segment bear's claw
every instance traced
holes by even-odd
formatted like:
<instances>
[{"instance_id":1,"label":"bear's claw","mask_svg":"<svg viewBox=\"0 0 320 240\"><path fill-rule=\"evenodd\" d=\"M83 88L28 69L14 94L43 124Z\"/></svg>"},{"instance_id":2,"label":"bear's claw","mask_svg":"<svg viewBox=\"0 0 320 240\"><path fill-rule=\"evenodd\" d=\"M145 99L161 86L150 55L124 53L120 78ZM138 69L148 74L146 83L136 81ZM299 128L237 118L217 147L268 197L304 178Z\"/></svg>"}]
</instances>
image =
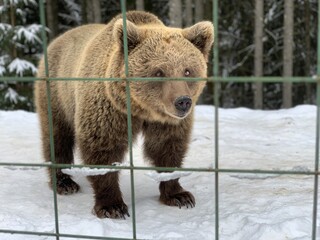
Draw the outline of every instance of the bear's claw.
<instances>
[{"instance_id":1,"label":"bear's claw","mask_svg":"<svg viewBox=\"0 0 320 240\"><path fill-rule=\"evenodd\" d=\"M193 195L189 192L185 191L186 192L181 192L170 196L166 196L164 200L163 197L161 200L167 205L172 206L176 206L180 208L184 206L188 208L190 207L191 208L195 207L195 199Z\"/></svg>"},{"instance_id":2,"label":"bear's claw","mask_svg":"<svg viewBox=\"0 0 320 240\"><path fill-rule=\"evenodd\" d=\"M95 206L93 210L93 212L97 217L102 218L123 219L126 219L126 216L130 217L130 216L128 212L128 208L126 204L124 203L118 203L120 204L115 204L111 206Z\"/></svg>"}]
</instances>

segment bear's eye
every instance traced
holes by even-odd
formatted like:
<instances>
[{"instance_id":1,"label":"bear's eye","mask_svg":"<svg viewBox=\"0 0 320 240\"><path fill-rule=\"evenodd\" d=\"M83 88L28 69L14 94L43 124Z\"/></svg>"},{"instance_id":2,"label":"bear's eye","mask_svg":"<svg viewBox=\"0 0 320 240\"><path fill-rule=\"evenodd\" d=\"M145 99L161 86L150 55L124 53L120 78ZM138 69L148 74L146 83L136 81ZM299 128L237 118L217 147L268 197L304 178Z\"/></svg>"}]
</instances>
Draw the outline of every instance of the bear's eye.
<instances>
[{"instance_id":1,"label":"bear's eye","mask_svg":"<svg viewBox=\"0 0 320 240\"><path fill-rule=\"evenodd\" d=\"M156 77L164 77L164 74L162 70L158 70L154 75Z\"/></svg>"},{"instance_id":2,"label":"bear's eye","mask_svg":"<svg viewBox=\"0 0 320 240\"><path fill-rule=\"evenodd\" d=\"M191 73L189 69L186 69L184 73L185 78L186 77L188 77L192 74Z\"/></svg>"}]
</instances>

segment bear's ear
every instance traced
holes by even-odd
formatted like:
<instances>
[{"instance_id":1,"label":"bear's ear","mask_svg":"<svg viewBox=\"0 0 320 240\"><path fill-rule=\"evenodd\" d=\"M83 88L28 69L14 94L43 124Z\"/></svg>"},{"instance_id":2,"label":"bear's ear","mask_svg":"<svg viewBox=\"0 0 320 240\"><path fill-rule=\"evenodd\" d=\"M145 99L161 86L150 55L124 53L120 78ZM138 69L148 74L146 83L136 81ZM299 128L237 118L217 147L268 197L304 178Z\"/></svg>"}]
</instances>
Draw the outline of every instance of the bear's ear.
<instances>
[{"instance_id":1,"label":"bear's ear","mask_svg":"<svg viewBox=\"0 0 320 240\"><path fill-rule=\"evenodd\" d=\"M133 49L141 42L142 38L140 31L140 29L133 23L127 20L126 22L127 30L127 35L128 51L130 51ZM113 31L113 39L118 42L121 47L121 50L124 51L123 47L124 43L123 40L124 36L123 25L123 21L124 20L120 19L115 22L115 23Z\"/></svg>"},{"instance_id":2,"label":"bear's ear","mask_svg":"<svg viewBox=\"0 0 320 240\"><path fill-rule=\"evenodd\" d=\"M182 32L183 36L193 44L202 52L206 59L208 59L208 56L212 46L214 39L214 30L213 25L211 22L207 21L203 21L196 24L188 28L182 30Z\"/></svg>"}]
</instances>

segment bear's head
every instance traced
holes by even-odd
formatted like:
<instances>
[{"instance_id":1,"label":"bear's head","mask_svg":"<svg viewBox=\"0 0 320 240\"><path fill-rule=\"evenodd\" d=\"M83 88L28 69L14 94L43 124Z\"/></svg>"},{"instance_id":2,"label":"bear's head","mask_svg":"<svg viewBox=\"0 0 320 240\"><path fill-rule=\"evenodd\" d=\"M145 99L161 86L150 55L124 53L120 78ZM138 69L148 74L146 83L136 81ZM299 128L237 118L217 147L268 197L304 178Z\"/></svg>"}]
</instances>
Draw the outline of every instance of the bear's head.
<instances>
[{"instance_id":1,"label":"bear's head","mask_svg":"<svg viewBox=\"0 0 320 240\"><path fill-rule=\"evenodd\" d=\"M207 21L200 22L188 28L182 29L165 27L163 24L153 24L137 25L127 20L128 65L129 73L129 77L149 78L154 77L163 77L168 80L162 81L134 81L130 82L132 108L132 114L154 121L177 123L191 112L195 104L205 85L205 81L188 81L174 80L177 78L207 78L207 63L208 57L213 41L214 35L212 23ZM112 63L119 66L119 73L113 77L125 77L123 41L123 20L120 19L115 22L113 33L113 37L118 47L114 54L117 60ZM109 90L115 105L123 104L123 97L118 97L125 95L119 91ZM125 89L123 81L121 85L123 93ZM124 109L122 105L118 107ZM122 59L119 65L119 59Z\"/></svg>"}]
</instances>

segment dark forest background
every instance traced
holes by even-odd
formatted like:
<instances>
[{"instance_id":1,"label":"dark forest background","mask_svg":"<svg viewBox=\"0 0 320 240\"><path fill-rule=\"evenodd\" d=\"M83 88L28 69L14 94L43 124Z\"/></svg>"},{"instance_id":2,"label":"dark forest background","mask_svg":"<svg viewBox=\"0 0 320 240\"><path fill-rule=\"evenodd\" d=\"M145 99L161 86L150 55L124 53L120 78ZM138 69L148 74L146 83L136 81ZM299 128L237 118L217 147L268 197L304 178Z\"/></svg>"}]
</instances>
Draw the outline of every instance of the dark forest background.
<instances>
[{"instance_id":1,"label":"dark forest background","mask_svg":"<svg viewBox=\"0 0 320 240\"><path fill-rule=\"evenodd\" d=\"M226 77L231 76L316 76L317 52L317 0L243 0L239 1L225 0L219 0L219 33L218 37L219 55L219 75ZM33 83L23 83L18 81L18 77L25 76L35 76L37 69L37 64L42 52L41 30L38 1L32 0L16 1L0 0L0 109L22 109L34 111L32 87ZM220 99L221 107L229 108L234 107L243 107L267 109L276 109L304 104L315 104L315 84L307 83L298 83L286 85L279 83L258 84L229 82L221 85ZM66 31L79 25L96 22L107 23L111 18L120 13L120 0L46 0L45 5L48 38L51 40ZM168 25L179 27L186 27L202 20L212 20L212 0L127 0L127 10L139 9L153 12ZM208 84L200 101L201 104L213 104L212 85ZM10 82L1 81L2 76L17 76L17 82ZM209 61L209 76L212 75L213 61Z\"/></svg>"}]
</instances>

